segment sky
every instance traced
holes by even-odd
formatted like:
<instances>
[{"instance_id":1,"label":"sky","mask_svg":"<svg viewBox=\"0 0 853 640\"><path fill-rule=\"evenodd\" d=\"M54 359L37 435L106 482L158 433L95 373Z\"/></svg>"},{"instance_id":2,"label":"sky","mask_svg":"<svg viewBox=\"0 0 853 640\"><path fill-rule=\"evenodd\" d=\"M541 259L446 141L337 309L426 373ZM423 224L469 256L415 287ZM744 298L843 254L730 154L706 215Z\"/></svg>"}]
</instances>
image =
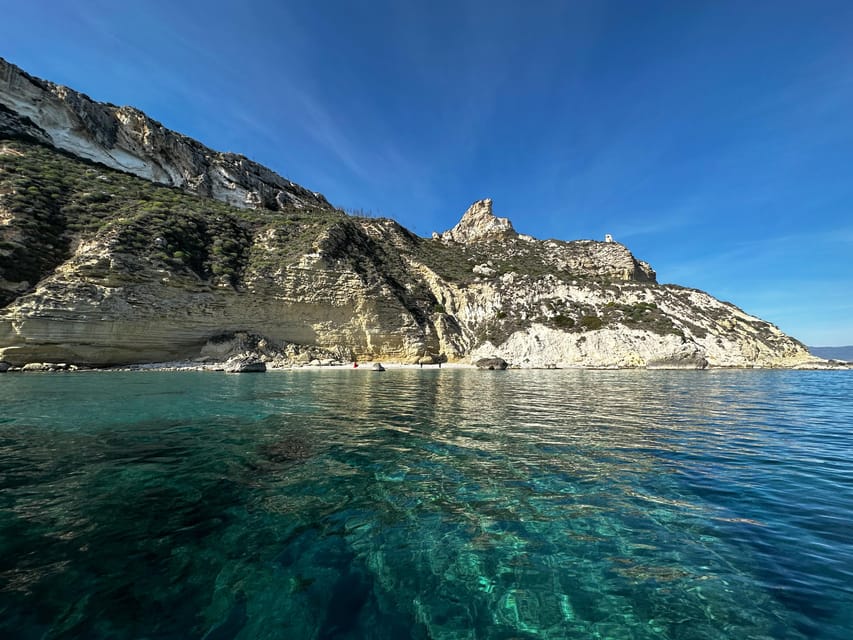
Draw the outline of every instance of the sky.
<instances>
[{"instance_id":1,"label":"sky","mask_svg":"<svg viewBox=\"0 0 853 640\"><path fill-rule=\"evenodd\" d=\"M797 1L511 1L153 0L131 3L103 0L0 0L3 27L0 55L33 75L75 88L96 100L135 106L160 122L217 150L238 152L325 196L337 207L390 217L422 236L452 227L472 202L491 196L496 215L509 217L519 232L564 240L612 236L656 269L659 281L703 289L775 324L812 347L853 343L853 1Z\"/></svg>"}]
</instances>

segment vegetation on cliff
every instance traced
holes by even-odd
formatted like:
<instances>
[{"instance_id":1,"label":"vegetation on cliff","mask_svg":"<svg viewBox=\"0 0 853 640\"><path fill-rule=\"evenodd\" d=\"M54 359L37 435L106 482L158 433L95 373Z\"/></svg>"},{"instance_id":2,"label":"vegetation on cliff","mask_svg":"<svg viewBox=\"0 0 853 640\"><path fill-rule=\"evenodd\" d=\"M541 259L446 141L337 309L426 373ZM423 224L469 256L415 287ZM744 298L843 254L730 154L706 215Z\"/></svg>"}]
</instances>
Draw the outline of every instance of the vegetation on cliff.
<instances>
[{"instance_id":1,"label":"vegetation on cliff","mask_svg":"<svg viewBox=\"0 0 853 640\"><path fill-rule=\"evenodd\" d=\"M59 352L65 361L104 364L139 360L197 356L219 336L245 332L269 337L272 343L294 342L360 357L409 357L426 351L460 358L484 349L531 366L549 361L640 366L666 352L689 361L704 362L702 353L721 363L771 362L804 359L802 346L768 324L700 292L656 283L654 271L617 242L539 240L517 235L505 219L492 218L490 200L471 205L477 216L465 216L456 229L463 241L446 236L418 237L390 219L351 216L329 207L238 208L92 163L32 140L0 139L0 350L5 358L25 362ZM95 312L99 323L90 336L63 332ZM483 227L465 228L466 218Z\"/></svg>"},{"instance_id":2,"label":"vegetation on cliff","mask_svg":"<svg viewBox=\"0 0 853 640\"><path fill-rule=\"evenodd\" d=\"M267 277L313 253L321 252L327 261L342 264L369 281L378 279L412 300L408 307L427 313L441 310L441 304L423 285L413 282L405 256L427 266L443 279L460 286L512 273L538 278L552 273L564 281L575 280L605 284L614 278L556 266L546 245L517 239L461 244L417 237L392 221L345 215L342 211L322 208L243 209L167 187L78 158L40 144L18 140L0 140L0 207L6 212L0 231L0 305L5 305L32 288L68 259L77 245L99 238L110 243L110 253L120 258L89 266L87 276L109 275L113 280L133 277L133 273L122 273L122 256L132 256L173 277L193 277L209 284L239 288ZM581 307L563 309L553 315L553 324L567 331L597 328L620 315L610 312L600 319ZM653 318L648 314L628 314L635 324ZM380 229L371 235L362 227Z\"/></svg>"},{"instance_id":3,"label":"vegetation on cliff","mask_svg":"<svg viewBox=\"0 0 853 640\"><path fill-rule=\"evenodd\" d=\"M112 254L139 256L157 269L179 277L192 275L211 284L239 286L248 267L263 270L274 257L276 263L297 260L327 227L345 216L337 210L292 207L277 211L262 209L239 209L208 198L196 196L176 188L163 187L143 179L82 160L43 145L21 141L0 141L0 277L0 307L32 288L70 257L75 246L99 236L110 240ZM252 252L253 237L274 228L281 248L273 254ZM104 270L118 266L103 264Z\"/></svg>"}]
</instances>

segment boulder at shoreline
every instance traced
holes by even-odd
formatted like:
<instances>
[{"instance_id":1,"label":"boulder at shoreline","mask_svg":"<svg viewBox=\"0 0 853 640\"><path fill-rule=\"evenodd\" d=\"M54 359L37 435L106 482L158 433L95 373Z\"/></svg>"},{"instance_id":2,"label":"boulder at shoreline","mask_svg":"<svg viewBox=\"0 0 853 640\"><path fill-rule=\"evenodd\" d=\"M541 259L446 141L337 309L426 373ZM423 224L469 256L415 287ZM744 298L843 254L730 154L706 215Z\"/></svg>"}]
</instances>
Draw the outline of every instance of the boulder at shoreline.
<instances>
[{"instance_id":1,"label":"boulder at shoreline","mask_svg":"<svg viewBox=\"0 0 853 640\"><path fill-rule=\"evenodd\" d=\"M475 364L478 369L493 370L504 370L508 367L508 363L501 358L483 358L475 362Z\"/></svg>"},{"instance_id":2,"label":"boulder at shoreline","mask_svg":"<svg viewBox=\"0 0 853 640\"><path fill-rule=\"evenodd\" d=\"M263 361L256 358L246 357L238 357L230 360L225 364L224 369L226 373L241 373L262 372L266 372L267 368L265 363Z\"/></svg>"}]
</instances>

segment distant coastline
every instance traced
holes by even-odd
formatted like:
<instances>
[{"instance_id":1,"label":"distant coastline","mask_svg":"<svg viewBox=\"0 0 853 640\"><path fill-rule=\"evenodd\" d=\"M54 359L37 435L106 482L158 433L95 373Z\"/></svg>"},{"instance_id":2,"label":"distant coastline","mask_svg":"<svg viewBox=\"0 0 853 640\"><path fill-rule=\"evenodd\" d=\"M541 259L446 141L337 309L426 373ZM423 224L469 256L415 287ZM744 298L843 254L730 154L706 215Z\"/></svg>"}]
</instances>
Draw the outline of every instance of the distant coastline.
<instances>
[{"instance_id":1,"label":"distant coastline","mask_svg":"<svg viewBox=\"0 0 853 640\"><path fill-rule=\"evenodd\" d=\"M853 345L846 346L840 346L836 347L832 346L822 347L808 347L808 349L811 354L821 358L832 360L837 360L848 363L853 362Z\"/></svg>"}]
</instances>

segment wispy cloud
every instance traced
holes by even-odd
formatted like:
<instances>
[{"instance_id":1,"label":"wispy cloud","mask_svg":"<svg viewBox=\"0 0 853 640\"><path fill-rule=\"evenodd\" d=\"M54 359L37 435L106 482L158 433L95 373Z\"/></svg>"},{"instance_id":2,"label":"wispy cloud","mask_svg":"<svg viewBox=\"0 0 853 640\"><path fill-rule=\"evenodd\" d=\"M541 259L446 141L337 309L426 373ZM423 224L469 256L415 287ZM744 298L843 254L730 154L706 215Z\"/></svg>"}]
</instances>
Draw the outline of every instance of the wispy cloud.
<instances>
[{"instance_id":1,"label":"wispy cloud","mask_svg":"<svg viewBox=\"0 0 853 640\"><path fill-rule=\"evenodd\" d=\"M696 215L696 208L689 203L668 211L660 212L638 211L628 215L616 216L617 221L613 226L613 235L618 241L628 240L643 236L667 237L675 231L686 229L695 223Z\"/></svg>"},{"instance_id":2,"label":"wispy cloud","mask_svg":"<svg viewBox=\"0 0 853 640\"><path fill-rule=\"evenodd\" d=\"M671 281L688 282L695 276L715 273L719 276L741 274L739 278L748 277L758 264L768 268L778 268L780 277L784 272L786 281L792 276L788 273L798 263L802 269L812 264L819 265L822 261L809 259L820 257L828 252L850 251L853 240L853 227L840 227L839 228L810 231L774 236L763 236L759 230L752 237L729 243L727 248L722 250L712 245L707 246L702 253L693 258L677 258L675 264L667 270L667 279Z\"/></svg>"}]
</instances>

